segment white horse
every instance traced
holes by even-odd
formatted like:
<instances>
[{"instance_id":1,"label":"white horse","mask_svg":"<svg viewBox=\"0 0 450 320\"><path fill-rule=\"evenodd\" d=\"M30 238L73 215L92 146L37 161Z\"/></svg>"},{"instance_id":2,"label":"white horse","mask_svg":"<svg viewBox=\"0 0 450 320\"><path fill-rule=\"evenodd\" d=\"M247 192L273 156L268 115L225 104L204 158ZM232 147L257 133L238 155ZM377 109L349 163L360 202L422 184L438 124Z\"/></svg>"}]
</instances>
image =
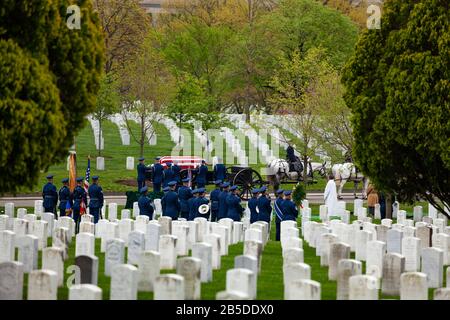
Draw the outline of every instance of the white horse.
<instances>
[{"instance_id":1,"label":"white horse","mask_svg":"<svg viewBox=\"0 0 450 320\"><path fill-rule=\"evenodd\" d=\"M345 163L341 164L336 164L332 166L332 172L335 180L338 185L339 183L338 194L338 198L342 200L342 191L344 186L347 181L354 181L354 195L355 199L358 198L356 194L357 187L359 182L362 182L362 196L365 200L367 197L367 190L369 182L369 179L364 176L361 172L356 173L356 166L352 163Z\"/></svg>"},{"instance_id":2,"label":"white horse","mask_svg":"<svg viewBox=\"0 0 450 320\"><path fill-rule=\"evenodd\" d=\"M282 181L290 180L299 181L302 174L302 172L290 171L290 167L288 162L284 159L273 159L268 165L268 172L271 177L272 175L273 181L274 189L278 189L279 186ZM307 175L312 177L311 168L313 173L316 172L324 178L326 174L326 162L322 164L318 162L309 162L307 166Z\"/></svg>"}]
</instances>

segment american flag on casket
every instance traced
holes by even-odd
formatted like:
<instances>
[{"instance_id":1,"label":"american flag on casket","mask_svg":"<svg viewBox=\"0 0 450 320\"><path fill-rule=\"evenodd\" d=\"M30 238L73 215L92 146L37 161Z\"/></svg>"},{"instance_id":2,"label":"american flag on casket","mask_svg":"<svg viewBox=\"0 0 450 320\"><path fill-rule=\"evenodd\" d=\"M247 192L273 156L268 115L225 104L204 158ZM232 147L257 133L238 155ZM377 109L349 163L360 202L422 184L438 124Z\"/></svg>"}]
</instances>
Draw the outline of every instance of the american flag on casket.
<instances>
[{"instance_id":1,"label":"american flag on casket","mask_svg":"<svg viewBox=\"0 0 450 320\"><path fill-rule=\"evenodd\" d=\"M193 169L197 168L201 165L203 160L207 161L206 160L200 157L196 156L164 156L159 160L161 165L163 165L163 167L166 167L168 162L170 162L174 164L177 164L182 170L187 169Z\"/></svg>"}]
</instances>

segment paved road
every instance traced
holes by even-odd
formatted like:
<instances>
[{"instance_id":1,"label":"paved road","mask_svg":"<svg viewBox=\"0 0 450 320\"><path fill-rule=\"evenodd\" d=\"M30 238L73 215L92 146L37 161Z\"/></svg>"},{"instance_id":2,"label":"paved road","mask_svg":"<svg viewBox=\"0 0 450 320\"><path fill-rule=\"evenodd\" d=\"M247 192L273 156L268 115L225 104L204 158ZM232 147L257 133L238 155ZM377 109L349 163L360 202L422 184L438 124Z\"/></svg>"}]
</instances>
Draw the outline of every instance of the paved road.
<instances>
[{"instance_id":1,"label":"paved road","mask_svg":"<svg viewBox=\"0 0 450 320\"><path fill-rule=\"evenodd\" d=\"M4 197L0 198L0 207L4 207L5 203L11 202L15 203L15 208L24 207L34 207L34 201L43 199L41 197L33 196L27 197ZM106 203L116 203L119 205L126 205L126 195L105 195ZM323 193L307 193L307 200L309 200L311 204L323 204ZM354 200L353 193L344 193L343 197L345 201L350 202ZM274 198L274 196L272 193L271 197Z\"/></svg>"}]
</instances>

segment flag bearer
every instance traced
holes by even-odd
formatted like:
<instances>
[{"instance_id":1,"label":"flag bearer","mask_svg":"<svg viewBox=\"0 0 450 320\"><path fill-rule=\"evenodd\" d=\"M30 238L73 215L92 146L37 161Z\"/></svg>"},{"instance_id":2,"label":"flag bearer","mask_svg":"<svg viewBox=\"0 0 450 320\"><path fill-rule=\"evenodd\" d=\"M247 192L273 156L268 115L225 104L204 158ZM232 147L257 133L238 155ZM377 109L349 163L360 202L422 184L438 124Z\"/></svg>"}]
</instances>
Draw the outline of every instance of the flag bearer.
<instances>
[{"instance_id":1,"label":"flag bearer","mask_svg":"<svg viewBox=\"0 0 450 320\"><path fill-rule=\"evenodd\" d=\"M101 186L100 187L98 183L99 177L97 176L93 176L92 178L93 184L89 186L88 192L90 200L89 203L90 214L94 216L94 223L96 224L98 221L100 217L100 212L102 208L104 203L104 199L103 192Z\"/></svg>"}]
</instances>

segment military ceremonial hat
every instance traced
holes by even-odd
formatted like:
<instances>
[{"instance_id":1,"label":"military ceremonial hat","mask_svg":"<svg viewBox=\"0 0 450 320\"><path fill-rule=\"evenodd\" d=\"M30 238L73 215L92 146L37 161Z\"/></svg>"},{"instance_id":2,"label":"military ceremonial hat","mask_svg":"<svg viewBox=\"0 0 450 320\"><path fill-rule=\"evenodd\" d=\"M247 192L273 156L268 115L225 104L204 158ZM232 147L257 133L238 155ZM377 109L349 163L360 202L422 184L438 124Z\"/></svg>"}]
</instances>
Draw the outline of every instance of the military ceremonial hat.
<instances>
[{"instance_id":1,"label":"military ceremonial hat","mask_svg":"<svg viewBox=\"0 0 450 320\"><path fill-rule=\"evenodd\" d=\"M222 180L218 180L214 181L215 186L216 185L218 185L222 184Z\"/></svg>"},{"instance_id":2,"label":"military ceremonial hat","mask_svg":"<svg viewBox=\"0 0 450 320\"><path fill-rule=\"evenodd\" d=\"M47 179L51 179L55 176L51 174L50 174L46 176Z\"/></svg>"},{"instance_id":3,"label":"military ceremonial hat","mask_svg":"<svg viewBox=\"0 0 450 320\"><path fill-rule=\"evenodd\" d=\"M70 181L69 180L68 178L64 178L63 180L62 178L62 183L66 183Z\"/></svg>"},{"instance_id":4,"label":"military ceremonial hat","mask_svg":"<svg viewBox=\"0 0 450 320\"><path fill-rule=\"evenodd\" d=\"M170 181L168 184L168 186L174 186L178 183L175 181Z\"/></svg>"},{"instance_id":5,"label":"military ceremonial hat","mask_svg":"<svg viewBox=\"0 0 450 320\"><path fill-rule=\"evenodd\" d=\"M292 191L288 190L286 190L285 192L284 190L284 195L286 195L287 196L292 194Z\"/></svg>"},{"instance_id":6,"label":"military ceremonial hat","mask_svg":"<svg viewBox=\"0 0 450 320\"><path fill-rule=\"evenodd\" d=\"M284 192L284 190L282 189L280 189L276 191L276 194L280 194Z\"/></svg>"}]
</instances>

